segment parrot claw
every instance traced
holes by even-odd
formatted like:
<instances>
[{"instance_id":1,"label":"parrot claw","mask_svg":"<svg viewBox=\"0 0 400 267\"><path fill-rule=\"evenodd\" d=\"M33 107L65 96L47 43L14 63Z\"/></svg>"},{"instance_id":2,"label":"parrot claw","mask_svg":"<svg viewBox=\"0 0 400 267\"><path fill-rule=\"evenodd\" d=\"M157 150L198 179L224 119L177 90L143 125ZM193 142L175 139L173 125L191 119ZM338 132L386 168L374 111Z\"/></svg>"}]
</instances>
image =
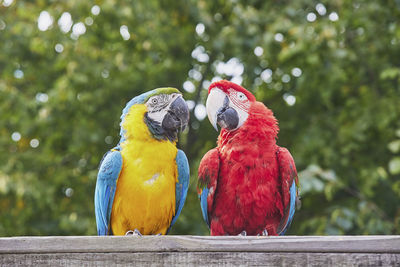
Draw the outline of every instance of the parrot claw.
<instances>
[{"instance_id":1,"label":"parrot claw","mask_svg":"<svg viewBox=\"0 0 400 267\"><path fill-rule=\"evenodd\" d=\"M241 232L238 236L247 236L247 232L245 230Z\"/></svg>"},{"instance_id":2,"label":"parrot claw","mask_svg":"<svg viewBox=\"0 0 400 267\"><path fill-rule=\"evenodd\" d=\"M142 235L139 230L135 229L133 231L131 230L127 231L125 235L126 236L142 236Z\"/></svg>"},{"instance_id":3,"label":"parrot claw","mask_svg":"<svg viewBox=\"0 0 400 267\"><path fill-rule=\"evenodd\" d=\"M257 236L268 236L268 233L266 229L265 228L261 234L257 234Z\"/></svg>"}]
</instances>

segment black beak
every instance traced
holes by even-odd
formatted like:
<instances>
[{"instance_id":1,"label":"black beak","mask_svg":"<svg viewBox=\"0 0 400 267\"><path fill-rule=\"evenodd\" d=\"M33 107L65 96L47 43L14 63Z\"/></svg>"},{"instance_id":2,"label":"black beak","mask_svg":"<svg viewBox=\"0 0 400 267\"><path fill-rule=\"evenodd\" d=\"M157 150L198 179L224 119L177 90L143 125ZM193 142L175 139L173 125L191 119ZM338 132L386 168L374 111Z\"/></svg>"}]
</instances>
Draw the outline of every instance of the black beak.
<instances>
[{"instance_id":1,"label":"black beak","mask_svg":"<svg viewBox=\"0 0 400 267\"><path fill-rule=\"evenodd\" d=\"M217 115L217 122L220 127L228 130L232 130L236 128L238 125L239 121L239 117L237 111L229 106L229 98L226 96L224 100L224 105L218 110Z\"/></svg>"},{"instance_id":2,"label":"black beak","mask_svg":"<svg viewBox=\"0 0 400 267\"><path fill-rule=\"evenodd\" d=\"M180 96L174 100L170 106L168 112L164 117L162 123L162 127L166 132L177 131L183 131L187 125L189 121L189 110L187 105L184 99Z\"/></svg>"}]
</instances>

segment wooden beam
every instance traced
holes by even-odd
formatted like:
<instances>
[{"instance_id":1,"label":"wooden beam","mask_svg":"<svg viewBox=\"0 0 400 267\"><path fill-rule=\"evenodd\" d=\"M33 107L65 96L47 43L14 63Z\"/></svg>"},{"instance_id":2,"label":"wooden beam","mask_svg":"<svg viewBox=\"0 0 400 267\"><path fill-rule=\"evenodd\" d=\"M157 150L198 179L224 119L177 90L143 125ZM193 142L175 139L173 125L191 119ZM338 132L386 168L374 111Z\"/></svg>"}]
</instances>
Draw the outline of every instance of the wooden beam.
<instances>
[{"instance_id":1,"label":"wooden beam","mask_svg":"<svg viewBox=\"0 0 400 267\"><path fill-rule=\"evenodd\" d=\"M77 237L71 236L69 237L20 237L0 238L0 265L50 265L54 266L69 265L85 265L108 266L115 264L163 265L167 264L194 265L218 265L222 264L243 265L262 265L266 266L287 265L324 265L331 266L344 265L393 266L400 265L400 236L297 236L275 237L242 237L234 236L220 237L198 236L179 236L105 237L87 236Z\"/></svg>"}]
</instances>

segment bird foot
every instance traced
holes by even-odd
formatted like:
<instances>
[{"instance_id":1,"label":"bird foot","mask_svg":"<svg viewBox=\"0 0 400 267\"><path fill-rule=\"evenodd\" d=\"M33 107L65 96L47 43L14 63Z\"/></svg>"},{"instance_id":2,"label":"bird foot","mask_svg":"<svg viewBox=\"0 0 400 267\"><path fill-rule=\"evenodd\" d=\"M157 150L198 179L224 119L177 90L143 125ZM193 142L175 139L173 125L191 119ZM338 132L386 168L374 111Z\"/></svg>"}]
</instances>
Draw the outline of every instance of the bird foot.
<instances>
[{"instance_id":1,"label":"bird foot","mask_svg":"<svg viewBox=\"0 0 400 267\"><path fill-rule=\"evenodd\" d=\"M139 230L135 229L133 231L131 230L127 231L125 235L126 236L142 236L142 235Z\"/></svg>"},{"instance_id":2,"label":"bird foot","mask_svg":"<svg viewBox=\"0 0 400 267\"><path fill-rule=\"evenodd\" d=\"M245 230L241 232L238 236L247 236L247 232Z\"/></svg>"},{"instance_id":3,"label":"bird foot","mask_svg":"<svg viewBox=\"0 0 400 267\"><path fill-rule=\"evenodd\" d=\"M268 232L265 228L261 234L261 236L268 236ZM257 236L260 236L260 234L257 234Z\"/></svg>"}]
</instances>

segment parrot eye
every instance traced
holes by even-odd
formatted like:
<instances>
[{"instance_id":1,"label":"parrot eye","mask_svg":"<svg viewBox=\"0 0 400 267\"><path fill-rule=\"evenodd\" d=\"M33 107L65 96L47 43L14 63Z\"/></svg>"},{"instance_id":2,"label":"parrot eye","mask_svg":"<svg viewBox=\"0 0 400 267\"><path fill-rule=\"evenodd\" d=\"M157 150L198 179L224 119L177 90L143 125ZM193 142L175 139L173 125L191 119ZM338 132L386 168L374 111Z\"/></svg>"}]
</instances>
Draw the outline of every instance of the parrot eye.
<instances>
[{"instance_id":1,"label":"parrot eye","mask_svg":"<svg viewBox=\"0 0 400 267\"><path fill-rule=\"evenodd\" d=\"M240 92L238 92L237 96L240 101L242 101L247 100L247 99L246 95Z\"/></svg>"},{"instance_id":2,"label":"parrot eye","mask_svg":"<svg viewBox=\"0 0 400 267\"><path fill-rule=\"evenodd\" d=\"M154 96L149 99L146 104L148 107L148 111L151 113L158 112L162 110L168 106L169 102L169 98L170 96L166 94L159 94L161 95Z\"/></svg>"}]
</instances>

